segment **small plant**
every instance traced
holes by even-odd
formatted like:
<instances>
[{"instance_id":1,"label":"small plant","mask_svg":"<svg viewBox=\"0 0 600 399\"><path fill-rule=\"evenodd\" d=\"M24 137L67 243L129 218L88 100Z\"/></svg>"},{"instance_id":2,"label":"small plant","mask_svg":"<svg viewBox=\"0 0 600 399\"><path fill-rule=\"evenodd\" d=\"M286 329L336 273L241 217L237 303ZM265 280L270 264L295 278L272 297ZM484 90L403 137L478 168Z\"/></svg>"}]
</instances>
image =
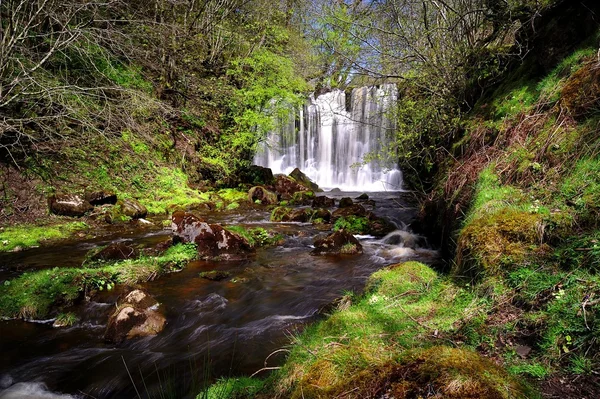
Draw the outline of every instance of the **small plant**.
<instances>
[{"instance_id":1,"label":"small plant","mask_svg":"<svg viewBox=\"0 0 600 399\"><path fill-rule=\"evenodd\" d=\"M60 313L56 318L55 322L53 324L54 327L68 327L72 326L77 323L78 319L75 314L71 313Z\"/></svg>"},{"instance_id":2,"label":"small plant","mask_svg":"<svg viewBox=\"0 0 600 399\"><path fill-rule=\"evenodd\" d=\"M366 234L369 230L369 220L365 217L351 215L346 217L342 217L336 220L333 227L334 230L344 230L352 234Z\"/></svg>"}]
</instances>

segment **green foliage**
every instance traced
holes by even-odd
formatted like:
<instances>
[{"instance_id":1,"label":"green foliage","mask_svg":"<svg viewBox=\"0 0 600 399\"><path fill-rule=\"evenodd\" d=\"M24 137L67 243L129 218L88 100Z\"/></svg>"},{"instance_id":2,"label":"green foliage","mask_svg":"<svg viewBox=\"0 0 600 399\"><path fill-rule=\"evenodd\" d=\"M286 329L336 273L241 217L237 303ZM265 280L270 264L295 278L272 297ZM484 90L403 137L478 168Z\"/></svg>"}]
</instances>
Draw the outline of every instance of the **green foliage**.
<instances>
[{"instance_id":1,"label":"green foliage","mask_svg":"<svg viewBox=\"0 0 600 399\"><path fill-rule=\"evenodd\" d=\"M116 284L132 284L142 281L146 281L150 276L154 276L184 267L190 261L197 258L197 252L195 244L179 244L170 248L162 255L155 257L144 257L123 261L97 268L56 268L24 273L19 277L5 282L0 287L0 318L43 318L57 309L62 309L72 305L83 296L86 291L93 290L111 289Z\"/></svg>"},{"instance_id":2,"label":"green foliage","mask_svg":"<svg viewBox=\"0 0 600 399\"><path fill-rule=\"evenodd\" d=\"M584 158L578 161L570 174L565 179L561 187L561 193L564 199L574 204L574 207L581 212L589 209L593 209L597 210L600 202L600 160L596 157L592 158Z\"/></svg>"},{"instance_id":3,"label":"green foliage","mask_svg":"<svg viewBox=\"0 0 600 399\"><path fill-rule=\"evenodd\" d=\"M39 246L45 241L62 239L67 238L75 232L87 229L88 225L84 222L71 222L46 226L39 226L25 225L0 228L0 252L13 250L16 248L25 248Z\"/></svg>"},{"instance_id":4,"label":"green foliage","mask_svg":"<svg viewBox=\"0 0 600 399\"><path fill-rule=\"evenodd\" d=\"M251 247L255 248L274 245L282 239L282 235L272 232L260 227L254 228L246 228L242 226L228 226L227 229L228 230L235 233L239 235L247 240Z\"/></svg>"},{"instance_id":5,"label":"green foliage","mask_svg":"<svg viewBox=\"0 0 600 399\"><path fill-rule=\"evenodd\" d=\"M550 374L550 370L545 365L538 363L522 363L509 367L509 371L513 374L518 375L523 375L540 379L544 379Z\"/></svg>"},{"instance_id":6,"label":"green foliage","mask_svg":"<svg viewBox=\"0 0 600 399\"><path fill-rule=\"evenodd\" d=\"M258 379L245 377L239 377L235 378L228 378L219 380L218 382L212 385L206 390L196 396L196 399L237 399L254 397L258 393L260 392L264 385L264 381Z\"/></svg>"},{"instance_id":7,"label":"green foliage","mask_svg":"<svg viewBox=\"0 0 600 399\"><path fill-rule=\"evenodd\" d=\"M354 215L350 215L345 217L341 217L334 222L333 230L344 230L352 234L367 234L370 228L370 224L368 218Z\"/></svg>"}]
</instances>

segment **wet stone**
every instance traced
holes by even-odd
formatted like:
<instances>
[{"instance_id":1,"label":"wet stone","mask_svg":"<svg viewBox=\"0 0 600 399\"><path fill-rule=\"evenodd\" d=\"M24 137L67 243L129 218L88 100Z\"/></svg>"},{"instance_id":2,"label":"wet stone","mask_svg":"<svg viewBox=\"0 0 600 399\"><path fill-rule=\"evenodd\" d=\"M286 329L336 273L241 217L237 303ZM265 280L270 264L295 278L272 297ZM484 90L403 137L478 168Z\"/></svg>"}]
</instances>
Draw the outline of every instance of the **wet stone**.
<instances>
[{"instance_id":1,"label":"wet stone","mask_svg":"<svg viewBox=\"0 0 600 399\"><path fill-rule=\"evenodd\" d=\"M49 197L48 202L50 212L59 215L75 217L83 216L86 212L91 211L93 208L91 204L79 195L71 194L57 194Z\"/></svg>"}]
</instances>

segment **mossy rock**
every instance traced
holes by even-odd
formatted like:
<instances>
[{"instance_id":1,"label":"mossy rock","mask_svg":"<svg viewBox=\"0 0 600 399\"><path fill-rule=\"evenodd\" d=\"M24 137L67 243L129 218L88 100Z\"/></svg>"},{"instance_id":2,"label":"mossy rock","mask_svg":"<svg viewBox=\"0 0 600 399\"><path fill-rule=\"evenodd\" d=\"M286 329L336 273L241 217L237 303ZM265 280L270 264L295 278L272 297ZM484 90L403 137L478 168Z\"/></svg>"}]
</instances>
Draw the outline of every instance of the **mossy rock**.
<instances>
[{"instance_id":1,"label":"mossy rock","mask_svg":"<svg viewBox=\"0 0 600 399\"><path fill-rule=\"evenodd\" d=\"M290 174L289 176L293 178L296 181L306 187L310 190L316 192L322 192L323 190L319 188L317 184L312 181L309 177L297 168L295 168Z\"/></svg>"},{"instance_id":2,"label":"mossy rock","mask_svg":"<svg viewBox=\"0 0 600 399\"><path fill-rule=\"evenodd\" d=\"M297 192L293 194L292 198L289 202L289 204L294 205L311 205L315 197L315 195L313 191L300 191L302 192Z\"/></svg>"},{"instance_id":3,"label":"mossy rock","mask_svg":"<svg viewBox=\"0 0 600 399\"><path fill-rule=\"evenodd\" d=\"M264 205L273 205L278 203L278 199L277 194L271 191L264 187L260 186L255 186L250 189L248 193L248 200L253 203L258 203Z\"/></svg>"},{"instance_id":4,"label":"mossy rock","mask_svg":"<svg viewBox=\"0 0 600 399\"><path fill-rule=\"evenodd\" d=\"M400 361L369 367L356 373L344 380L330 385L332 374L328 371L334 365L328 360L317 361L299 383L291 398L364 398L387 397L400 399L432 397L436 398L473 399L479 398L494 399L521 399L539 398L538 394L522 382L513 377L493 362L472 351L442 346L438 346L423 350L408 351L402 355Z\"/></svg>"},{"instance_id":5,"label":"mossy rock","mask_svg":"<svg viewBox=\"0 0 600 399\"><path fill-rule=\"evenodd\" d=\"M230 277L230 273L225 271L211 270L213 271L200 272L198 277L212 281L220 281Z\"/></svg>"},{"instance_id":6,"label":"mossy rock","mask_svg":"<svg viewBox=\"0 0 600 399\"><path fill-rule=\"evenodd\" d=\"M541 219L540 215L522 211L506 209L502 209L492 214L484 215L469 222L461 231L459 235L456 262L452 272L455 276L475 278L498 275L504 272L512 270L525 260L540 243L542 238Z\"/></svg>"},{"instance_id":7,"label":"mossy rock","mask_svg":"<svg viewBox=\"0 0 600 399\"><path fill-rule=\"evenodd\" d=\"M271 222L280 222L288 220L288 216L291 212L293 208L282 206L278 207L276 207L272 212L270 218Z\"/></svg>"}]
</instances>

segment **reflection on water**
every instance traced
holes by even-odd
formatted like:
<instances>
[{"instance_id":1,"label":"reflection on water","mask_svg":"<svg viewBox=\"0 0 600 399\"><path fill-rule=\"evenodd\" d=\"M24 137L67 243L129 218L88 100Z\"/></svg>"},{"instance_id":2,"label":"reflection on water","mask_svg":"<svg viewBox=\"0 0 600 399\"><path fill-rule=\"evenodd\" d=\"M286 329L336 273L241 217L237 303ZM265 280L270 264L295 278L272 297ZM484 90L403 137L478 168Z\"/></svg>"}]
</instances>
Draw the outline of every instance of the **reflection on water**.
<instances>
[{"instance_id":1,"label":"reflection on water","mask_svg":"<svg viewBox=\"0 0 600 399\"><path fill-rule=\"evenodd\" d=\"M250 374L263 367L265 358L274 351L287 345L291 335L296 334L305 324L320 318L318 311L349 290L360 291L369 275L387 264L406 259L433 261L437 253L424 248L423 240L401 230L381 240L370 237L360 237L365 253L357 256L329 257L314 257L309 255L312 237L318 233L311 225L267 223L267 212L253 212L245 215L224 214L206 215L207 219L225 224L244 224L278 230L287 237L283 246L259 250L250 260L231 262L195 261L181 271L140 286L160 302L160 308L167 318L166 329L156 336L130 340L118 345L104 343L103 337L108 315L113 312L116 300L126 287L102 293L76 310L81 321L76 326L64 329L53 329L50 324L36 324L19 321L0 321L1 348L3 355L0 359L0 381L9 381L2 388L12 385L11 390L37 389L38 397L51 391L102 398L134 398L136 387L143 396L156 390L166 391L168 384L175 383L176 397L183 397L210 379L227 375ZM378 213L394 212L397 225L403 226L410 222L415 209L398 210L397 200L378 199ZM138 244L151 245L164 239L167 233L157 229L129 238ZM200 278L197 273L209 270L228 271L232 277L216 282ZM56 264L61 248L50 248L45 251L46 267ZM270 366L284 360L280 355L269 359ZM20 254L19 262L26 263L30 255ZM16 397L8 389L0 397ZM36 382L32 385L18 385L19 382ZM98 245L93 243L80 243L76 245Z\"/></svg>"}]
</instances>

